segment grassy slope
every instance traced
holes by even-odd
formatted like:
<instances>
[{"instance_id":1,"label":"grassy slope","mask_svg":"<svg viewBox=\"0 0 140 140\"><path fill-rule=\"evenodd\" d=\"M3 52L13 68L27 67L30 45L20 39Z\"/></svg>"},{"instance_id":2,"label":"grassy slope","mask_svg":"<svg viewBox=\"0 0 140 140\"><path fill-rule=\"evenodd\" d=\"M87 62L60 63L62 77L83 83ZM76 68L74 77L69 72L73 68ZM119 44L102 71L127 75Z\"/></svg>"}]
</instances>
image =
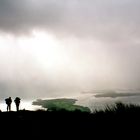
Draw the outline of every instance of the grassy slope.
<instances>
[{"instance_id":1,"label":"grassy slope","mask_svg":"<svg viewBox=\"0 0 140 140\"><path fill-rule=\"evenodd\" d=\"M0 131L1 135L6 133L5 137L11 134L10 133L14 134L19 135L26 138L29 136L36 138L38 137L40 138L45 136L46 138L49 137L53 138L56 136L61 140L63 136L66 139L70 138L74 140L75 136L82 137L85 139L87 139L98 137L98 139L103 136L105 140L105 138L110 138L114 139L114 137L119 139L123 136L133 136L133 140L135 136L139 136L140 118L140 106L134 105L126 105L121 103L117 103L115 106L111 107L107 106L105 110L96 111L93 113L82 112L76 111L71 112L65 110L53 111L52 112L48 111L28 111L24 110L19 112L1 112L0 114L0 118L1 122L0 123L1 129ZM9 128L11 129L6 129ZM8 131L8 135L7 134Z\"/></svg>"}]
</instances>

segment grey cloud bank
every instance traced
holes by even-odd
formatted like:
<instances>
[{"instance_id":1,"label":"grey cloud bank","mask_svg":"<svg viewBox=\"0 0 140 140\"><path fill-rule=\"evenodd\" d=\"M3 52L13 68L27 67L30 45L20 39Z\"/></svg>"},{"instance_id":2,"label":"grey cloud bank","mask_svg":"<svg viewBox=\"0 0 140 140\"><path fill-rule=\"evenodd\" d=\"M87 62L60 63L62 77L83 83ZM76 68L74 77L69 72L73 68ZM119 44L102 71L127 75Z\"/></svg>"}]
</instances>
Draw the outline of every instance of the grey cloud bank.
<instances>
[{"instance_id":1,"label":"grey cloud bank","mask_svg":"<svg viewBox=\"0 0 140 140\"><path fill-rule=\"evenodd\" d=\"M70 0L72 1L64 0L57 1L55 0L43 0L39 1L35 0L27 0L23 1L13 0L14 1L6 0L0 0L0 28L5 31L13 33L24 33L29 31L33 28L41 28L52 31L59 34L63 33L88 37L93 37L99 39L107 39L110 41L124 40L133 39L132 37L138 37L139 33L139 29L138 28L140 20L139 15L138 17L140 2L137 0L126 0L122 1L108 0L104 1L100 0Z\"/></svg>"}]
</instances>

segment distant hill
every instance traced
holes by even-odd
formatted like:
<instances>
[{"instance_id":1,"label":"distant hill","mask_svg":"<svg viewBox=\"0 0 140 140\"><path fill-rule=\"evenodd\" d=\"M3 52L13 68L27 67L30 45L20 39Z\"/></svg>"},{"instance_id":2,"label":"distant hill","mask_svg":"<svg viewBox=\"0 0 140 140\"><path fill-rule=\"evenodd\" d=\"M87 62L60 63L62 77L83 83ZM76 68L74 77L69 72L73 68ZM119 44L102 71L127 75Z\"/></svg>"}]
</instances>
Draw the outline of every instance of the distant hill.
<instances>
[{"instance_id":1,"label":"distant hill","mask_svg":"<svg viewBox=\"0 0 140 140\"><path fill-rule=\"evenodd\" d=\"M89 112L90 112L90 109L88 107L84 107L79 105L75 105L75 102L78 100L74 99L69 99L63 98L61 99L56 99L48 100L44 100L38 99L38 100L33 102L33 105L39 105L43 107L43 108L47 108L48 111L61 111L59 110L74 111Z\"/></svg>"}]
</instances>

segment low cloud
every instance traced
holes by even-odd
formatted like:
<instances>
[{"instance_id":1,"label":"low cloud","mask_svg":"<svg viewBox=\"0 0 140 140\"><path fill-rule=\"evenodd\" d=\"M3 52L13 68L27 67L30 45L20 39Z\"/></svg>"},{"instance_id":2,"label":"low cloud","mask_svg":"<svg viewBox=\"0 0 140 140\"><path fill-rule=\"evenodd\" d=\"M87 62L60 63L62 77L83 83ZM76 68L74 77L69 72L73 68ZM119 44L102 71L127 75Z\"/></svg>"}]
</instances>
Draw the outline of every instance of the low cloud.
<instances>
[{"instance_id":1,"label":"low cloud","mask_svg":"<svg viewBox=\"0 0 140 140\"><path fill-rule=\"evenodd\" d=\"M115 93L108 93L98 94L94 96L97 98L113 98L126 97L131 97L140 96L140 93L117 93L113 92Z\"/></svg>"}]
</instances>

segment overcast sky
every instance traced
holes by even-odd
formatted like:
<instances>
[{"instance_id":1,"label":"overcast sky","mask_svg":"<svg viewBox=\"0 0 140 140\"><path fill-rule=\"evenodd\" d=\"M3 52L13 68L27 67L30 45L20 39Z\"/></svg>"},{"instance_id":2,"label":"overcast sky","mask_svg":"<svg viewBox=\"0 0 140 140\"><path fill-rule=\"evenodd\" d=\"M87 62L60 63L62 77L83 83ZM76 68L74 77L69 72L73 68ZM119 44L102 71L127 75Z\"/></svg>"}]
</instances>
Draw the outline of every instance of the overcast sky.
<instances>
[{"instance_id":1,"label":"overcast sky","mask_svg":"<svg viewBox=\"0 0 140 140\"><path fill-rule=\"evenodd\" d=\"M140 84L140 27L139 29L140 21L140 0L26 0L22 1L16 0L0 0L0 97L4 98L8 96L20 96L27 99L32 98L71 96L84 91L88 91L98 89L127 89L139 90Z\"/></svg>"}]
</instances>

